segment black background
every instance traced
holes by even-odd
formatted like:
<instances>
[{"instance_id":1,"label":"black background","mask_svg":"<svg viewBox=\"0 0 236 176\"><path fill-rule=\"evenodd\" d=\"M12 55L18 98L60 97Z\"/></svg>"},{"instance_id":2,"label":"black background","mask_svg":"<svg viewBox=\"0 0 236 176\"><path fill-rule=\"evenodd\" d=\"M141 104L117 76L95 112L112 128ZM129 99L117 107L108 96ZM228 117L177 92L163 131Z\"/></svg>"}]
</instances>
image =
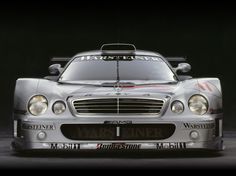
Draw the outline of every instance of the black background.
<instances>
[{"instance_id":1,"label":"black background","mask_svg":"<svg viewBox=\"0 0 236 176\"><path fill-rule=\"evenodd\" d=\"M165 56L183 56L188 58L188 62L192 65L192 75L196 77L216 77L220 78L223 90L225 119L224 123L225 129L231 130L236 128L236 102L236 66L234 61L236 58L236 15L235 6L231 3L212 1L204 2L199 1L193 2L171 1L167 2L155 1L157 2L143 1L138 2L132 1L101 1L97 2L49 1L28 2L18 1L11 1L7 3L1 3L0 10L0 84L1 99L0 104L0 128L5 129L11 127L12 104L15 80L20 77L41 77L47 75L50 58L56 56L66 57L67 56L72 56L81 51L97 49L104 43L122 42L133 43L139 49L156 51Z\"/></svg>"}]
</instances>

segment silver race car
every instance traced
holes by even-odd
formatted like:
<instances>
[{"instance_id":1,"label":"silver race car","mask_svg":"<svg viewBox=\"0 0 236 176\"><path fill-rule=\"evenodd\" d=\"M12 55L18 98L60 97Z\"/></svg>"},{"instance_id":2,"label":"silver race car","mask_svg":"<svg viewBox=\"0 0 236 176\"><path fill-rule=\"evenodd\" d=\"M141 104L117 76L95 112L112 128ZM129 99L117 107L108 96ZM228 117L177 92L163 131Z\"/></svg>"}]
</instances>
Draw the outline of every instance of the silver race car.
<instances>
[{"instance_id":1,"label":"silver race car","mask_svg":"<svg viewBox=\"0 0 236 176\"><path fill-rule=\"evenodd\" d=\"M177 150L200 149L218 151L223 150L222 129L222 121L223 117L222 106L222 95L220 82L219 78L194 78L184 75L178 75L177 72L187 73L192 67L187 63L179 62L182 58L166 58L155 52L136 50L135 46L130 44L105 44L98 50L80 53L72 58L56 58L57 64L50 65L49 72L54 76L48 76L42 79L26 78L21 78L16 81L14 100L14 139L12 143L13 148L18 151L54 150L78 151L87 150ZM66 62L66 65L62 67L59 63ZM176 67L170 63L178 63Z\"/></svg>"}]
</instances>

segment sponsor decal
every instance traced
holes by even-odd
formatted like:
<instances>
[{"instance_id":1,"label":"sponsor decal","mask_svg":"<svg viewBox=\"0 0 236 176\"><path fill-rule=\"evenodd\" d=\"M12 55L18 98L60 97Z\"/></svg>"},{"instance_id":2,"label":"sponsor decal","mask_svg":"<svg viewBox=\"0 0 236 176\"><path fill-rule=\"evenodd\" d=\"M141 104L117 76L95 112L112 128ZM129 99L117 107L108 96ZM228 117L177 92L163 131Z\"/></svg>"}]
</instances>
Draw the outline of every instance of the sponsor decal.
<instances>
[{"instance_id":1,"label":"sponsor decal","mask_svg":"<svg viewBox=\"0 0 236 176\"><path fill-rule=\"evenodd\" d=\"M132 121L104 121L104 124L132 124Z\"/></svg>"},{"instance_id":2,"label":"sponsor decal","mask_svg":"<svg viewBox=\"0 0 236 176\"><path fill-rule=\"evenodd\" d=\"M80 144L76 143L51 143L51 149L56 149L69 150L67 149L71 150L75 150L80 149Z\"/></svg>"},{"instance_id":3,"label":"sponsor decal","mask_svg":"<svg viewBox=\"0 0 236 176\"><path fill-rule=\"evenodd\" d=\"M130 124L117 125L115 124L104 124L104 126L98 127L100 126L96 126L88 128L87 126L76 128L75 132L71 132L69 136L73 136L78 139L91 140L118 139L125 139L123 140L135 139L139 140L140 139L154 139L152 140L158 139L162 139L166 137L164 136L168 136L172 134L171 130L170 128L168 132L164 132L162 128L155 127L144 126L139 125L139 127L135 126L133 126Z\"/></svg>"},{"instance_id":4,"label":"sponsor decal","mask_svg":"<svg viewBox=\"0 0 236 176\"><path fill-rule=\"evenodd\" d=\"M156 145L157 149L185 149L186 147L186 143L182 142L168 142L170 143L167 142L165 143L157 143Z\"/></svg>"},{"instance_id":5,"label":"sponsor decal","mask_svg":"<svg viewBox=\"0 0 236 176\"><path fill-rule=\"evenodd\" d=\"M103 56L103 58L101 59L106 60L111 60L109 61L116 60L114 61L119 60L134 60L135 58L135 56Z\"/></svg>"},{"instance_id":6,"label":"sponsor decal","mask_svg":"<svg viewBox=\"0 0 236 176\"><path fill-rule=\"evenodd\" d=\"M76 133L79 138L82 139L87 140L85 139L89 140L87 139L94 140L111 139L115 137L116 135L116 128L112 127L108 127L92 128L87 128L86 126L84 127L77 128L74 134ZM73 134L74 133L70 134L73 135Z\"/></svg>"},{"instance_id":7,"label":"sponsor decal","mask_svg":"<svg viewBox=\"0 0 236 176\"><path fill-rule=\"evenodd\" d=\"M21 127L22 129L27 130L55 130L55 126L52 124L29 124L23 123Z\"/></svg>"},{"instance_id":8,"label":"sponsor decal","mask_svg":"<svg viewBox=\"0 0 236 176\"><path fill-rule=\"evenodd\" d=\"M183 123L183 126L188 129L211 129L215 127L215 124L213 123L205 123L207 124L201 123Z\"/></svg>"},{"instance_id":9,"label":"sponsor decal","mask_svg":"<svg viewBox=\"0 0 236 176\"><path fill-rule=\"evenodd\" d=\"M107 149L114 150L112 149L123 150L128 150L126 149L131 150L129 149L133 150L140 149L141 145L142 144L132 144L120 143L116 143L106 144L98 143L97 145L97 149Z\"/></svg>"},{"instance_id":10,"label":"sponsor decal","mask_svg":"<svg viewBox=\"0 0 236 176\"><path fill-rule=\"evenodd\" d=\"M150 139L157 138L162 138L164 136L163 132L161 128L142 127L138 128L131 128L133 127L123 128L123 130L121 126L121 136L122 134L123 138L128 139L150 138Z\"/></svg>"},{"instance_id":11,"label":"sponsor decal","mask_svg":"<svg viewBox=\"0 0 236 176\"><path fill-rule=\"evenodd\" d=\"M76 58L79 60L106 60L110 61L123 60L134 60L132 59L141 60L147 60L160 61L160 58L156 57L144 56L137 56L121 55L123 56L117 55L113 55L111 56L83 56Z\"/></svg>"},{"instance_id":12,"label":"sponsor decal","mask_svg":"<svg viewBox=\"0 0 236 176\"><path fill-rule=\"evenodd\" d=\"M211 93L216 91L217 90L216 87L209 82L198 82L195 86L196 88L202 90L200 91L210 92Z\"/></svg>"}]
</instances>

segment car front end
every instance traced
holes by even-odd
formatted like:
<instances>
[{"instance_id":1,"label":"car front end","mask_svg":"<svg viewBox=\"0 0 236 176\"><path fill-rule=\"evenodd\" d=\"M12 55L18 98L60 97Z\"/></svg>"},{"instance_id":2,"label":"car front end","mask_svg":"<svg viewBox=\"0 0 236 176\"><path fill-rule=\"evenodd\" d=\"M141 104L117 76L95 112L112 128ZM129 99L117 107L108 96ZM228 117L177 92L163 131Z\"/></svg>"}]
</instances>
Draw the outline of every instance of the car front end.
<instances>
[{"instance_id":1,"label":"car front end","mask_svg":"<svg viewBox=\"0 0 236 176\"><path fill-rule=\"evenodd\" d=\"M62 151L107 150L208 150L219 151L223 149L222 130L223 117L222 106L222 96L219 78L209 78L191 79L180 81L176 72L178 68L173 69L167 61L160 55L136 50L128 53L122 50L122 52L112 51L92 52L76 55L61 71L60 65L52 66L53 73L60 69L60 74L56 80L19 78L16 83L14 102L14 139L12 145L17 151L39 150ZM185 71L189 69L188 64L181 64L178 69Z\"/></svg>"},{"instance_id":2,"label":"car front end","mask_svg":"<svg viewBox=\"0 0 236 176\"><path fill-rule=\"evenodd\" d=\"M50 150L78 150L121 149L130 149L135 150L139 149L154 150L178 150L195 149L222 150L222 119L223 117L222 112L214 114L210 112L200 116L190 112L188 107L180 114L173 111L173 101L170 96L152 95L148 96L144 94L138 95L132 95L132 93L119 93L113 95L89 97L88 96L70 97L65 104L66 109L63 115L53 115L53 117L36 117L31 114L15 114L14 133L15 137L14 144L15 149L32 150L39 150L43 149Z\"/></svg>"}]
</instances>

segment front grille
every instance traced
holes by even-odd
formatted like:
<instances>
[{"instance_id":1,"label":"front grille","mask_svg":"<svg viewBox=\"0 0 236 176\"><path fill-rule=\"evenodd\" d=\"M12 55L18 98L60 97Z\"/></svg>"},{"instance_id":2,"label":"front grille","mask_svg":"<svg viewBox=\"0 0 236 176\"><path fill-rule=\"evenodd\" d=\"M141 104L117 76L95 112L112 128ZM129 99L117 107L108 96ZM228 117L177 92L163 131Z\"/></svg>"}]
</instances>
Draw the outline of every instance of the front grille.
<instances>
[{"instance_id":1,"label":"front grille","mask_svg":"<svg viewBox=\"0 0 236 176\"><path fill-rule=\"evenodd\" d=\"M124 124L120 125L112 124L63 124L61 127L62 134L67 138L73 140L161 140L166 139L172 136L175 130L175 125L173 124Z\"/></svg>"},{"instance_id":2,"label":"front grille","mask_svg":"<svg viewBox=\"0 0 236 176\"><path fill-rule=\"evenodd\" d=\"M163 100L155 99L150 99L130 98L105 98L103 99L92 99L74 100L72 104L73 104L75 111L79 114L90 113L101 114L105 114L109 113L114 114L129 114L133 113L142 114L151 114L149 113L155 114L159 114L162 109L164 102Z\"/></svg>"}]
</instances>

